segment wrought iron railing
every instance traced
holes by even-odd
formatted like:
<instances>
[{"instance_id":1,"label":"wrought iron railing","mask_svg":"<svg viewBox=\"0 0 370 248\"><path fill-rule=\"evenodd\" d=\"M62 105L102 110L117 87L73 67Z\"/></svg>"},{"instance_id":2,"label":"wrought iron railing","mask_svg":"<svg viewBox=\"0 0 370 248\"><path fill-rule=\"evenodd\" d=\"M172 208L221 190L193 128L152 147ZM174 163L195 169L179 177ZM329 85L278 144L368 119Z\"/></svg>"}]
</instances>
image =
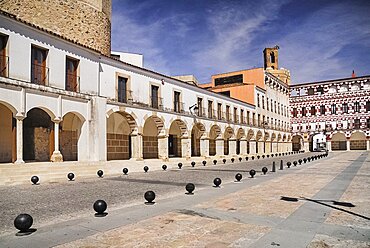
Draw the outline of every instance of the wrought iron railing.
<instances>
[{"instance_id":1,"label":"wrought iron railing","mask_svg":"<svg viewBox=\"0 0 370 248\"><path fill-rule=\"evenodd\" d=\"M67 91L80 92L80 77L75 74L70 73L66 73L66 89Z\"/></svg>"},{"instance_id":2,"label":"wrought iron railing","mask_svg":"<svg viewBox=\"0 0 370 248\"><path fill-rule=\"evenodd\" d=\"M49 69L48 67L37 64L32 64L31 67L31 82L35 84L44 85L46 85L47 86L49 82Z\"/></svg>"},{"instance_id":3,"label":"wrought iron railing","mask_svg":"<svg viewBox=\"0 0 370 248\"><path fill-rule=\"evenodd\" d=\"M150 100L150 106L151 108L163 110L163 98L159 97L152 97L151 95Z\"/></svg>"},{"instance_id":4,"label":"wrought iron railing","mask_svg":"<svg viewBox=\"0 0 370 248\"><path fill-rule=\"evenodd\" d=\"M0 55L0 76L3 77L8 77L9 75L9 57L4 55Z\"/></svg>"}]
</instances>

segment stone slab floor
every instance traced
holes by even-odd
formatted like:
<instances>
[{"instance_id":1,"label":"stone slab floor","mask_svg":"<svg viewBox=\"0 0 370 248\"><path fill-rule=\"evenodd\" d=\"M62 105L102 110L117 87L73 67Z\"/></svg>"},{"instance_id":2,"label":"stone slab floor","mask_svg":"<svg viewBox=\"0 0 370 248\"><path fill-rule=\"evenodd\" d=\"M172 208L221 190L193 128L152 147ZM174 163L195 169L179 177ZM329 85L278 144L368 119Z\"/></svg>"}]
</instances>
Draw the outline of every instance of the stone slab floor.
<instances>
[{"instance_id":1,"label":"stone slab floor","mask_svg":"<svg viewBox=\"0 0 370 248\"><path fill-rule=\"evenodd\" d=\"M0 247L163 247L310 247L370 247L370 161L368 152L335 152L326 158L288 169L262 175L260 168L265 165L272 164L272 160L238 163L216 166L209 166L170 172L165 174L159 172L153 173L149 179L147 174L133 175L131 181L126 180L124 184L107 184L106 187L138 187L142 190L152 188L157 184L159 194L154 205L145 205L141 199L132 199L129 204L116 204L114 208L108 207L108 215L103 218L95 218L91 212L52 222L46 222L42 225L35 223L34 228L39 229L30 235L21 237L15 236L16 230L6 229L0 237ZM185 195L183 189L185 182L194 181L197 187L194 195ZM223 182L220 188L212 187L212 179L216 176L222 177ZM238 171L243 173L243 182L234 182L233 177ZM257 169L256 178L249 178L247 172L252 168ZM284 163L302 156L296 155L285 159ZM87 180L86 187L95 185ZM122 182L123 179L117 179L113 182ZM67 193L59 197L68 197Z\"/></svg>"}]
</instances>

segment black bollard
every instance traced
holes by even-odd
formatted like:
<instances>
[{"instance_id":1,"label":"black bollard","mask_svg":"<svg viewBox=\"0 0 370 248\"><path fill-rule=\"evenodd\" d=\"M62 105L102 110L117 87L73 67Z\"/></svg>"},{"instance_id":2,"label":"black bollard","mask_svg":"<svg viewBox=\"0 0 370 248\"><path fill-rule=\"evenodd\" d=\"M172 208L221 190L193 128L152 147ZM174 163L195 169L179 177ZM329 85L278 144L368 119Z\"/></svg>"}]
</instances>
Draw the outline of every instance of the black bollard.
<instances>
[{"instance_id":1,"label":"black bollard","mask_svg":"<svg viewBox=\"0 0 370 248\"><path fill-rule=\"evenodd\" d=\"M242 174L238 173L235 175L235 179L239 182L240 182L242 178Z\"/></svg>"},{"instance_id":2,"label":"black bollard","mask_svg":"<svg viewBox=\"0 0 370 248\"><path fill-rule=\"evenodd\" d=\"M219 187L220 186L222 182L220 178L215 178L213 182L215 186L215 187Z\"/></svg>"},{"instance_id":3,"label":"black bollard","mask_svg":"<svg viewBox=\"0 0 370 248\"><path fill-rule=\"evenodd\" d=\"M254 175L256 174L256 171L253 169L252 168L249 172L249 173L252 179L253 177L254 179Z\"/></svg>"},{"instance_id":4,"label":"black bollard","mask_svg":"<svg viewBox=\"0 0 370 248\"><path fill-rule=\"evenodd\" d=\"M182 163L178 163L178 168L181 169L183 165Z\"/></svg>"},{"instance_id":5,"label":"black bollard","mask_svg":"<svg viewBox=\"0 0 370 248\"><path fill-rule=\"evenodd\" d=\"M216 165L217 164L217 160L213 160L213 164Z\"/></svg>"},{"instance_id":6,"label":"black bollard","mask_svg":"<svg viewBox=\"0 0 370 248\"><path fill-rule=\"evenodd\" d=\"M73 180L75 176L74 173L68 173L67 177L71 182Z\"/></svg>"},{"instance_id":7,"label":"black bollard","mask_svg":"<svg viewBox=\"0 0 370 248\"><path fill-rule=\"evenodd\" d=\"M107 203L103 200L97 200L93 205L93 209L94 209L96 213L95 212L95 217L103 217L107 215L107 213L105 213L105 211L107 208Z\"/></svg>"},{"instance_id":8,"label":"black bollard","mask_svg":"<svg viewBox=\"0 0 370 248\"><path fill-rule=\"evenodd\" d=\"M275 161L273 161L272 170L272 172L276 172Z\"/></svg>"},{"instance_id":9,"label":"black bollard","mask_svg":"<svg viewBox=\"0 0 370 248\"><path fill-rule=\"evenodd\" d=\"M167 165L162 165L162 169L165 171L167 169Z\"/></svg>"},{"instance_id":10,"label":"black bollard","mask_svg":"<svg viewBox=\"0 0 370 248\"><path fill-rule=\"evenodd\" d=\"M26 234L28 230L29 232L31 227L33 223L33 219L31 215L27 214L20 214L15 218L14 223L15 229L16 227L19 231L20 230L19 234Z\"/></svg>"},{"instance_id":11,"label":"black bollard","mask_svg":"<svg viewBox=\"0 0 370 248\"><path fill-rule=\"evenodd\" d=\"M31 181L34 185L38 185L37 184L39 181L39 177L37 176L33 176L31 177Z\"/></svg>"},{"instance_id":12,"label":"black bollard","mask_svg":"<svg viewBox=\"0 0 370 248\"><path fill-rule=\"evenodd\" d=\"M269 156L271 155L266 155L267 158L271 157Z\"/></svg>"},{"instance_id":13,"label":"black bollard","mask_svg":"<svg viewBox=\"0 0 370 248\"><path fill-rule=\"evenodd\" d=\"M265 176L268 171L268 168L267 167L263 167L262 170L262 171Z\"/></svg>"},{"instance_id":14,"label":"black bollard","mask_svg":"<svg viewBox=\"0 0 370 248\"><path fill-rule=\"evenodd\" d=\"M257 155L257 159L260 159L260 155Z\"/></svg>"},{"instance_id":15,"label":"black bollard","mask_svg":"<svg viewBox=\"0 0 370 248\"><path fill-rule=\"evenodd\" d=\"M306 157L305 159L304 157L303 162L306 163L307 161Z\"/></svg>"},{"instance_id":16,"label":"black bollard","mask_svg":"<svg viewBox=\"0 0 370 248\"><path fill-rule=\"evenodd\" d=\"M231 162L234 163L235 159L233 158L231 158Z\"/></svg>"},{"instance_id":17,"label":"black bollard","mask_svg":"<svg viewBox=\"0 0 370 248\"><path fill-rule=\"evenodd\" d=\"M187 192L187 194L192 195L195 188L195 185L192 183L187 183L185 188Z\"/></svg>"},{"instance_id":18,"label":"black bollard","mask_svg":"<svg viewBox=\"0 0 370 248\"><path fill-rule=\"evenodd\" d=\"M104 172L102 170L98 170L97 173L97 174L100 178L103 177Z\"/></svg>"},{"instance_id":19,"label":"black bollard","mask_svg":"<svg viewBox=\"0 0 370 248\"><path fill-rule=\"evenodd\" d=\"M195 167L195 163L196 164L193 160L191 163L192 168L193 167Z\"/></svg>"},{"instance_id":20,"label":"black bollard","mask_svg":"<svg viewBox=\"0 0 370 248\"><path fill-rule=\"evenodd\" d=\"M128 169L127 168L123 168L123 170L122 170L125 175L127 175L128 171Z\"/></svg>"},{"instance_id":21,"label":"black bollard","mask_svg":"<svg viewBox=\"0 0 370 248\"><path fill-rule=\"evenodd\" d=\"M253 161L255 157L254 156L250 157L252 158Z\"/></svg>"},{"instance_id":22,"label":"black bollard","mask_svg":"<svg viewBox=\"0 0 370 248\"><path fill-rule=\"evenodd\" d=\"M296 166L297 166L297 161L293 161L293 165Z\"/></svg>"},{"instance_id":23,"label":"black bollard","mask_svg":"<svg viewBox=\"0 0 370 248\"><path fill-rule=\"evenodd\" d=\"M274 154L271 154L271 157L274 157Z\"/></svg>"},{"instance_id":24,"label":"black bollard","mask_svg":"<svg viewBox=\"0 0 370 248\"><path fill-rule=\"evenodd\" d=\"M224 159L222 160L224 164L226 163L226 159Z\"/></svg>"},{"instance_id":25,"label":"black bollard","mask_svg":"<svg viewBox=\"0 0 370 248\"><path fill-rule=\"evenodd\" d=\"M238 158L240 163L242 161L242 157L241 157Z\"/></svg>"},{"instance_id":26,"label":"black bollard","mask_svg":"<svg viewBox=\"0 0 370 248\"><path fill-rule=\"evenodd\" d=\"M146 193L145 191L144 197L147 202L145 203L148 204L154 204L154 202L153 202L155 198L156 197L154 192L152 191L147 191Z\"/></svg>"},{"instance_id":27,"label":"black bollard","mask_svg":"<svg viewBox=\"0 0 370 248\"><path fill-rule=\"evenodd\" d=\"M249 157L245 157L246 161L248 161Z\"/></svg>"},{"instance_id":28,"label":"black bollard","mask_svg":"<svg viewBox=\"0 0 370 248\"><path fill-rule=\"evenodd\" d=\"M144 166L143 170L144 170L145 173L147 173L149 169L149 167L148 166Z\"/></svg>"},{"instance_id":29,"label":"black bollard","mask_svg":"<svg viewBox=\"0 0 370 248\"><path fill-rule=\"evenodd\" d=\"M299 159L298 162L300 166L302 163L302 159Z\"/></svg>"},{"instance_id":30,"label":"black bollard","mask_svg":"<svg viewBox=\"0 0 370 248\"><path fill-rule=\"evenodd\" d=\"M207 161L203 160L205 161L202 161L203 166L206 166Z\"/></svg>"},{"instance_id":31,"label":"black bollard","mask_svg":"<svg viewBox=\"0 0 370 248\"><path fill-rule=\"evenodd\" d=\"M262 155L263 160L265 157L265 155Z\"/></svg>"},{"instance_id":32,"label":"black bollard","mask_svg":"<svg viewBox=\"0 0 370 248\"><path fill-rule=\"evenodd\" d=\"M280 163L280 170L283 170L283 160L281 160Z\"/></svg>"},{"instance_id":33,"label":"black bollard","mask_svg":"<svg viewBox=\"0 0 370 248\"><path fill-rule=\"evenodd\" d=\"M291 164L291 162L287 162L287 167L290 168Z\"/></svg>"}]
</instances>

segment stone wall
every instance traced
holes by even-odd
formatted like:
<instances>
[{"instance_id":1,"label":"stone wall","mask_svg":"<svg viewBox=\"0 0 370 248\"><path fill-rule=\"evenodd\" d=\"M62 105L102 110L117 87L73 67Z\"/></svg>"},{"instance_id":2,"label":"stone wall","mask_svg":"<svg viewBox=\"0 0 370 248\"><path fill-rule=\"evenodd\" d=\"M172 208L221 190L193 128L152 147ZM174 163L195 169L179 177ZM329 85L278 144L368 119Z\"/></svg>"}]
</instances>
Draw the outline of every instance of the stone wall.
<instances>
[{"instance_id":1,"label":"stone wall","mask_svg":"<svg viewBox=\"0 0 370 248\"><path fill-rule=\"evenodd\" d=\"M216 140L214 139L210 139L209 142L209 154L210 156L214 156L216 153Z\"/></svg>"},{"instance_id":2,"label":"stone wall","mask_svg":"<svg viewBox=\"0 0 370 248\"><path fill-rule=\"evenodd\" d=\"M0 1L0 9L7 12L15 15L22 20L34 24L52 32L82 44L88 47L99 51L109 57L111 49L111 0L35 0L9 0L7 1Z\"/></svg>"},{"instance_id":3,"label":"stone wall","mask_svg":"<svg viewBox=\"0 0 370 248\"><path fill-rule=\"evenodd\" d=\"M60 138L59 142L60 152L62 153L64 162L65 161L77 161L78 156L77 151L78 151L77 146L77 142L78 140L77 135L77 131L68 131L64 130L60 132L59 138Z\"/></svg>"},{"instance_id":4,"label":"stone wall","mask_svg":"<svg viewBox=\"0 0 370 248\"><path fill-rule=\"evenodd\" d=\"M129 159L130 157L130 151L129 142L130 136L128 135L120 134L108 133L107 136L107 160L118 160Z\"/></svg>"},{"instance_id":5,"label":"stone wall","mask_svg":"<svg viewBox=\"0 0 370 248\"><path fill-rule=\"evenodd\" d=\"M34 158L36 161L40 161L44 162L46 161L50 161L51 154L50 153L50 134L51 130L47 128L41 127L38 127L34 128Z\"/></svg>"},{"instance_id":6,"label":"stone wall","mask_svg":"<svg viewBox=\"0 0 370 248\"><path fill-rule=\"evenodd\" d=\"M224 155L229 155L229 139L225 139L224 142Z\"/></svg>"},{"instance_id":7,"label":"stone wall","mask_svg":"<svg viewBox=\"0 0 370 248\"><path fill-rule=\"evenodd\" d=\"M366 140L351 140L350 143L350 150L366 150L367 148Z\"/></svg>"},{"instance_id":8,"label":"stone wall","mask_svg":"<svg viewBox=\"0 0 370 248\"><path fill-rule=\"evenodd\" d=\"M154 158L158 158L158 138L154 136L143 136L143 158L145 159Z\"/></svg>"},{"instance_id":9,"label":"stone wall","mask_svg":"<svg viewBox=\"0 0 370 248\"><path fill-rule=\"evenodd\" d=\"M331 141L331 149L334 150L346 150L346 141Z\"/></svg>"}]
</instances>

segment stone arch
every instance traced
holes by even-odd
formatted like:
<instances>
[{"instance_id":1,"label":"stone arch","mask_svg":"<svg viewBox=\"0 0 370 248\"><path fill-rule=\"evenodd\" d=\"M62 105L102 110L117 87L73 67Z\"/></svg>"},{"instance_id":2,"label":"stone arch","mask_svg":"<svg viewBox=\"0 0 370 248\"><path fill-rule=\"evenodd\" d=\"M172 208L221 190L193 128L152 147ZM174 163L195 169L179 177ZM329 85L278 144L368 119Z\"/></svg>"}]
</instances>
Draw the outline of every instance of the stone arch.
<instances>
[{"instance_id":1,"label":"stone arch","mask_svg":"<svg viewBox=\"0 0 370 248\"><path fill-rule=\"evenodd\" d=\"M132 155L131 134L135 131L137 131L138 127L135 118L130 114L126 112L122 111L117 111L115 112L108 112L107 115L106 129L107 149L107 160L118 160L131 159Z\"/></svg>"},{"instance_id":2,"label":"stone arch","mask_svg":"<svg viewBox=\"0 0 370 248\"><path fill-rule=\"evenodd\" d=\"M169 129L168 146L168 152L169 157L182 157L182 150L181 139L183 136L187 136L188 134L187 126L186 125L182 120L177 119L173 121L172 122Z\"/></svg>"},{"instance_id":3,"label":"stone arch","mask_svg":"<svg viewBox=\"0 0 370 248\"><path fill-rule=\"evenodd\" d=\"M78 153L79 145L78 145L80 138L82 126L85 120L81 114L74 112L69 112L64 115L61 123L60 124L59 145L59 149L63 156L63 161L78 161Z\"/></svg>"},{"instance_id":4,"label":"stone arch","mask_svg":"<svg viewBox=\"0 0 370 248\"><path fill-rule=\"evenodd\" d=\"M161 118L160 118L156 116L151 116L146 118L145 117L145 122L143 126L143 158L145 159L154 158L158 158L158 136L160 135L164 135L164 124Z\"/></svg>"},{"instance_id":5,"label":"stone arch","mask_svg":"<svg viewBox=\"0 0 370 248\"><path fill-rule=\"evenodd\" d=\"M197 122L193 124L193 125L191 133L191 156L199 156L201 155L200 148L200 141L201 137L205 135L205 131L206 131L205 127L202 123L198 122Z\"/></svg>"},{"instance_id":6,"label":"stone arch","mask_svg":"<svg viewBox=\"0 0 370 248\"><path fill-rule=\"evenodd\" d=\"M246 138L246 136L245 132L243 128L239 128L237 131L236 138L236 154L240 155L239 154L241 153L240 140Z\"/></svg>"},{"instance_id":7,"label":"stone arch","mask_svg":"<svg viewBox=\"0 0 370 248\"><path fill-rule=\"evenodd\" d=\"M367 142L366 135L363 131L359 130L352 132L352 133L350 137L350 150L366 150L367 148Z\"/></svg>"},{"instance_id":8,"label":"stone arch","mask_svg":"<svg viewBox=\"0 0 370 248\"><path fill-rule=\"evenodd\" d=\"M324 133L317 132L309 135L309 150L312 151L319 151L323 149L326 149L326 135L322 134Z\"/></svg>"},{"instance_id":9,"label":"stone arch","mask_svg":"<svg viewBox=\"0 0 370 248\"><path fill-rule=\"evenodd\" d=\"M12 113L14 115L18 112L15 107L7 102L3 101L0 100L0 105L4 105L4 107L8 108Z\"/></svg>"},{"instance_id":10,"label":"stone arch","mask_svg":"<svg viewBox=\"0 0 370 248\"><path fill-rule=\"evenodd\" d=\"M54 124L51 118L54 117L50 115L51 111L45 111L44 108L40 108L36 107L31 109L27 112L27 116L23 122L23 157L25 161L36 161L41 162L50 161L51 156L54 151Z\"/></svg>"},{"instance_id":11,"label":"stone arch","mask_svg":"<svg viewBox=\"0 0 370 248\"><path fill-rule=\"evenodd\" d=\"M277 140L278 142L282 140L282 137L280 133L279 133L277 137Z\"/></svg>"},{"instance_id":12,"label":"stone arch","mask_svg":"<svg viewBox=\"0 0 370 248\"><path fill-rule=\"evenodd\" d=\"M224 133L223 138L224 136L224 155L229 155L229 145L230 139L235 137L234 130L230 127L226 127Z\"/></svg>"},{"instance_id":13,"label":"stone arch","mask_svg":"<svg viewBox=\"0 0 370 248\"><path fill-rule=\"evenodd\" d=\"M261 131L259 130L256 135L256 141L258 141L262 139L263 135Z\"/></svg>"},{"instance_id":14,"label":"stone arch","mask_svg":"<svg viewBox=\"0 0 370 248\"><path fill-rule=\"evenodd\" d=\"M16 159L16 121L13 116L16 114L15 109L10 104L6 104L0 101L0 135L1 139L0 152L0 163L5 163L14 162Z\"/></svg>"},{"instance_id":15,"label":"stone arch","mask_svg":"<svg viewBox=\"0 0 370 248\"><path fill-rule=\"evenodd\" d=\"M298 135L293 135L292 140L292 150L295 151L299 151L303 149L303 144L304 140L302 136L297 134Z\"/></svg>"},{"instance_id":16,"label":"stone arch","mask_svg":"<svg viewBox=\"0 0 370 248\"><path fill-rule=\"evenodd\" d=\"M334 132L331 136L331 150L347 150L347 146L346 137L344 133L342 132Z\"/></svg>"},{"instance_id":17,"label":"stone arch","mask_svg":"<svg viewBox=\"0 0 370 248\"><path fill-rule=\"evenodd\" d=\"M271 141L275 141L276 139L276 134L274 133L272 133L271 137Z\"/></svg>"},{"instance_id":18,"label":"stone arch","mask_svg":"<svg viewBox=\"0 0 370 248\"><path fill-rule=\"evenodd\" d=\"M214 125L210 128L209 135L209 155L212 156L216 155L216 140L221 134L221 130L219 126L218 125Z\"/></svg>"}]
</instances>

